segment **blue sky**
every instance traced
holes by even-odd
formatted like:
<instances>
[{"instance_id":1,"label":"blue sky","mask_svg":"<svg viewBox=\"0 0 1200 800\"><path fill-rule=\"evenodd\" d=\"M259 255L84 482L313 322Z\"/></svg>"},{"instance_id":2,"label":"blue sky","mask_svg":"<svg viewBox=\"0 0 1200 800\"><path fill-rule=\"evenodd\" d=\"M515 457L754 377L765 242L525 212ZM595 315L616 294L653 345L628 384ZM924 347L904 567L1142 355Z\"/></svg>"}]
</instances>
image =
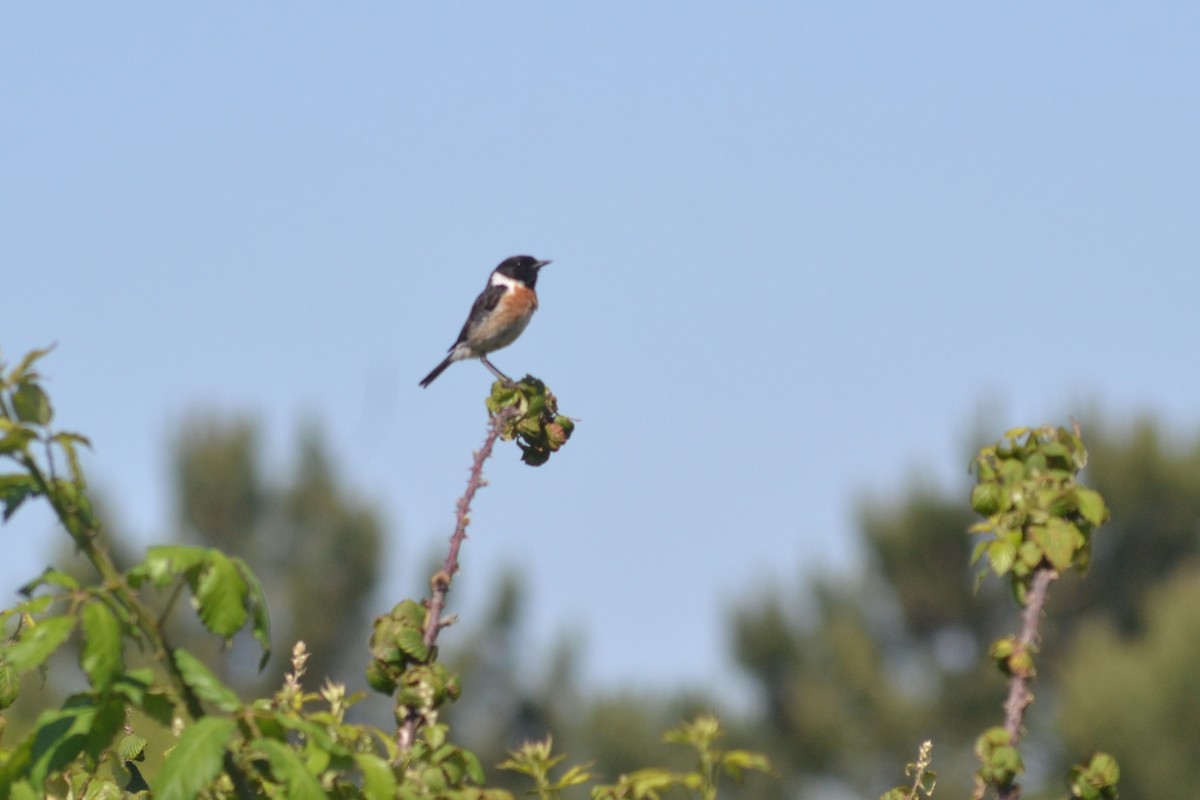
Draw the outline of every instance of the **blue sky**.
<instances>
[{"instance_id":1,"label":"blue sky","mask_svg":"<svg viewBox=\"0 0 1200 800\"><path fill-rule=\"evenodd\" d=\"M865 494L898 497L918 474L965 488L966 442L982 413L993 426L1058 421L1096 404L1116 421L1147 410L1190 432L1200 416L1196 323L1200 234L1200 7L1191 4L1010 3L206 4L4 5L0 20L0 347L9 362L31 347L59 342L45 366L62 425L94 439L91 474L123 524L151 543L170 531L168 438L193 410L250 414L265 427L269 464L287 465L298 424L316 419L355 486L384 508L393 533L386 566L395 597L424 585L419 570L448 534L472 449L482 440L489 375L479 364L457 364L426 391L416 383L442 357L492 266L516 252L554 260L539 284L543 306L521 341L492 359L504 371L542 376L579 424L575 440L544 469L529 470L508 447L490 464L454 597L465 618L477 617L501 566L518 566L529 579L532 644L580 631L588 680L600 685L710 684L728 675L726 607L773 583L786 587L857 564L853 504ZM24 510L5 532L4 595L45 566L53 537L46 515Z\"/></svg>"}]
</instances>

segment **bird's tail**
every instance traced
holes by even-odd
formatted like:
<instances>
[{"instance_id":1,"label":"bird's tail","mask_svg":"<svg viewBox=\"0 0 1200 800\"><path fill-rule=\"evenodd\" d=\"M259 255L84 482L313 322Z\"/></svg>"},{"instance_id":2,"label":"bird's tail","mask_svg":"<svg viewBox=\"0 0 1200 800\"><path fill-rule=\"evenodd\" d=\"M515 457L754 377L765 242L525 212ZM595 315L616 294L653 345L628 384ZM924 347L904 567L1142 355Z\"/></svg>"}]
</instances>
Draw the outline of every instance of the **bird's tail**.
<instances>
[{"instance_id":1,"label":"bird's tail","mask_svg":"<svg viewBox=\"0 0 1200 800\"><path fill-rule=\"evenodd\" d=\"M447 356L444 360L429 373L424 379L420 381L420 386L424 388L434 381L444 370L446 370L453 360L451 356Z\"/></svg>"}]
</instances>

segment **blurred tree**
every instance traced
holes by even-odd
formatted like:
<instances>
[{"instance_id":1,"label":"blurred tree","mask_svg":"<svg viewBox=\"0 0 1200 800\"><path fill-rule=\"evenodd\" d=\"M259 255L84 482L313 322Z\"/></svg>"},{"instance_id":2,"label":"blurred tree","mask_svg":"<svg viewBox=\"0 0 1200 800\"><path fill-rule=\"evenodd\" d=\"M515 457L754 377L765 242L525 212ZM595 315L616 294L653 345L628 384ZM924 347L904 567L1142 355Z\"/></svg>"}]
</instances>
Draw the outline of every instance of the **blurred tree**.
<instances>
[{"instance_id":1,"label":"blurred tree","mask_svg":"<svg viewBox=\"0 0 1200 800\"><path fill-rule=\"evenodd\" d=\"M174 447L178 519L187 540L245 558L262 580L271 612L275 653L287 653L296 640L304 639L311 654L307 675L318 686L328 675L361 686L361 666L371 618L366 605L377 581L383 528L375 511L356 498L338 480L319 435L312 428L301 431L297 464L287 485L272 487L264 481L258 461L259 442L254 426L245 420L225 421L208 416L187 421ZM227 678L255 685L253 646L246 642L246 656ZM287 668L286 659L275 658L264 680L273 686ZM346 653L354 654L345 661L345 675L338 672Z\"/></svg>"},{"instance_id":2,"label":"blurred tree","mask_svg":"<svg viewBox=\"0 0 1200 800\"><path fill-rule=\"evenodd\" d=\"M827 576L788 601L776 589L744 602L732 621L737 659L758 688L763 710L762 738L748 746L768 752L798 786L838 787L863 795L881 790L925 737L933 739L940 794L969 795L973 740L985 726L998 723L1004 682L986 656L990 641L1013 626L1016 610L997 596L999 583L986 579L979 588L968 564L974 542L964 531L973 520L965 486L953 492L922 487L895 503L864 502L858 519L867 554L861 573L836 580ZM1039 697L1052 698L1084 671L1080 663L1098 664L1148 630L1147 597L1174 572L1200 562L1200 439L1168 446L1159 425L1145 420L1125 431L1083 426L1091 457L1084 481L1107 497L1113 520L1098 534L1092 568L1085 580L1071 574L1056 584L1050 598ZM1161 680L1142 679L1137 695L1148 720L1152 709L1190 709L1199 693L1164 674ZM1094 711L1065 743L1075 745L1090 733L1083 752L1061 751L1062 764L1043 758L1042 772L1065 774L1066 763L1108 743L1103 731L1122 725L1117 714L1105 717ZM1185 796L1197 785L1194 775L1185 782L1161 783L1135 796ZM1200 729L1180 729L1172 716L1176 744L1193 754L1200 752ZM1071 649L1080 626L1087 628L1090 660ZM1122 765L1133 765L1140 756L1125 755L1113 744ZM1101 694L1129 684L1113 677ZM1092 705L1115 710L1120 704L1105 705L1092 692ZM1065 653L1070 653L1063 678L1057 668ZM1142 745L1150 748L1155 738L1143 732ZM1050 741L1049 752L1063 750Z\"/></svg>"},{"instance_id":3,"label":"blurred tree","mask_svg":"<svg viewBox=\"0 0 1200 800\"><path fill-rule=\"evenodd\" d=\"M1084 479L1106 497L1113 516L1096 541L1092 566L1086 580L1072 580L1052 597L1051 615L1065 616L1068 624L1101 615L1122 635L1135 636L1143 632L1147 596L1178 568L1194 564L1200 557L1200 437L1181 437L1165 431L1153 419L1145 418L1124 429L1096 424L1094 430L1085 429L1091 459Z\"/></svg>"},{"instance_id":4,"label":"blurred tree","mask_svg":"<svg viewBox=\"0 0 1200 800\"><path fill-rule=\"evenodd\" d=\"M1121 765L1121 794L1133 797L1193 797L1200 782L1200 679L1200 614L1200 568L1179 571L1171 581L1154 589L1143 612L1145 633L1133 642L1125 639L1111 620L1092 620L1084 624L1065 658L1061 672L1062 697L1060 727L1069 749L1083 754L1101 748L1115 755Z\"/></svg>"}]
</instances>

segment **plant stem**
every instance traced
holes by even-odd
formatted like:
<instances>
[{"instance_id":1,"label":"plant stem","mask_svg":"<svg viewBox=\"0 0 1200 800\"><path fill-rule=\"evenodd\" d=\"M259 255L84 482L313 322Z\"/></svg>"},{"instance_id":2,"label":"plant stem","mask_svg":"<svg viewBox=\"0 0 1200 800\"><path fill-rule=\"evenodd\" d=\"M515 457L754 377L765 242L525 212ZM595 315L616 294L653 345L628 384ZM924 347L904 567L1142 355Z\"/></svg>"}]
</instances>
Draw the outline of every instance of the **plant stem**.
<instances>
[{"instance_id":1,"label":"plant stem","mask_svg":"<svg viewBox=\"0 0 1200 800\"><path fill-rule=\"evenodd\" d=\"M1040 637L1039 627L1050 584L1059 577L1058 572L1048 567L1041 567L1034 573L1026 599L1022 628L1016 644L1017 653L1036 650ZM1029 687L1033 674L1031 669L1022 673L1014 672L1009 681L1009 692L1003 706L1005 713L1005 728L1008 732L1011 744L1015 747L1019 739L1026 710L1033 701L1033 695ZM999 788L998 795L1001 800L1016 800L1021 794L1020 786L1014 782L1007 787Z\"/></svg>"},{"instance_id":2,"label":"plant stem","mask_svg":"<svg viewBox=\"0 0 1200 800\"><path fill-rule=\"evenodd\" d=\"M431 596L428 602L423 633L424 644L430 649L430 662L435 658L434 649L441 629L449 624L442 616L452 580L459 570L458 554L463 542L467 538L466 530L470 522L470 508L476 492L487 484L482 475L484 463L491 455L496 441L502 432L505 424L518 413L518 409L510 406L502 409L491 417L489 428L482 446L474 454L465 491L456 504L456 527L450 538L449 550L440 570L431 579ZM422 718L421 710L409 708L397 732L397 743L401 753L407 752L411 747Z\"/></svg>"}]
</instances>

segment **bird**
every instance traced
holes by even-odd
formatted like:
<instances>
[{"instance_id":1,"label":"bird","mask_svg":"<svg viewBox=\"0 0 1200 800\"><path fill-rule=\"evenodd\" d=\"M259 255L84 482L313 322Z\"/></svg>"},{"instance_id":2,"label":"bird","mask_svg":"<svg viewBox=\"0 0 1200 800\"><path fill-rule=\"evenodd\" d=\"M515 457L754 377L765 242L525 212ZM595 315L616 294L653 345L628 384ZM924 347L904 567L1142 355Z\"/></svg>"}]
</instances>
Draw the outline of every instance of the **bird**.
<instances>
[{"instance_id":1,"label":"bird","mask_svg":"<svg viewBox=\"0 0 1200 800\"><path fill-rule=\"evenodd\" d=\"M512 343L524 331L538 305L535 287L540 269L552 262L525 255L507 257L492 272L484 289L475 300L467 319L456 341L448 350L448 355L419 383L422 388L427 387L453 362L476 357L498 378L508 384L514 383L488 360L487 355Z\"/></svg>"}]
</instances>

